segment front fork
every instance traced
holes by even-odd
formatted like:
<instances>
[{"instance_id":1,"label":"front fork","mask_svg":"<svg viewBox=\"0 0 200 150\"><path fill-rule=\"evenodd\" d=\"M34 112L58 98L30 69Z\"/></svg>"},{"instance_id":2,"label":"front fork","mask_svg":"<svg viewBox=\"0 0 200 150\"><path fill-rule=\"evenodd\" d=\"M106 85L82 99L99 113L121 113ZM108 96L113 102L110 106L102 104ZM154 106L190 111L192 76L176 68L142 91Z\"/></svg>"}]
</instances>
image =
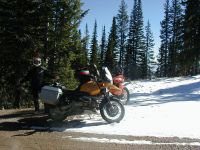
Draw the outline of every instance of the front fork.
<instances>
[{"instance_id":1,"label":"front fork","mask_svg":"<svg viewBox=\"0 0 200 150\"><path fill-rule=\"evenodd\" d=\"M113 105L111 104L110 100L111 96L110 98L109 95L107 92L108 95L105 96L103 102L106 103L108 104L106 104L108 108L110 111L111 112L113 112L115 109Z\"/></svg>"}]
</instances>

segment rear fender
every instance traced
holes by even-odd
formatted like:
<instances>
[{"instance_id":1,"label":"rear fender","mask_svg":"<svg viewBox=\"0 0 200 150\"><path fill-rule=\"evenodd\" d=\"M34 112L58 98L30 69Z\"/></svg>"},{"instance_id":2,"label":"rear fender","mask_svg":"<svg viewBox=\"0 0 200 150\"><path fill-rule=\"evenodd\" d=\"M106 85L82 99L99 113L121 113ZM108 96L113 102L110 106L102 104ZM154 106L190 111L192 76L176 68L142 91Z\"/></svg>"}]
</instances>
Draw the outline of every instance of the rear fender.
<instances>
[{"instance_id":1,"label":"rear fender","mask_svg":"<svg viewBox=\"0 0 200 150\"><path fill-rule=\"evenodd\" d=\"M123 91L122 89L124 88L120 88L112 84L108 87L108 88L111 94L112 93L114 95L121 95Z\"/></svg>"}]
</instances>

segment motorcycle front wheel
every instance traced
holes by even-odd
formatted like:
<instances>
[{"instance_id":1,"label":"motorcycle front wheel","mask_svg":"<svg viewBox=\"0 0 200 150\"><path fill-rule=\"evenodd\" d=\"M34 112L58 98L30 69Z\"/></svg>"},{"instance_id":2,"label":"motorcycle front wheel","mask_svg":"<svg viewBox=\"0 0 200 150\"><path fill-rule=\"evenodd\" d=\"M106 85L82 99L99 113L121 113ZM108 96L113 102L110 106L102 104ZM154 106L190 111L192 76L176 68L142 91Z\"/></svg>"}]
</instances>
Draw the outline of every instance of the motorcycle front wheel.
<instances>
[{"instance_id":1,"label":"motorcycle front wheel","mask_svg":"<svg viewBox=\"0 0 200 150\"><path fill-rule=\"evenodd\" d=\"M114 99L110 99L110 101L108 102L102 102L100 105L100 113L103 119L109 123L113 123L115 122L119 123L123 118L125 114L125 110L124 107L119 100Z\"/></svg>"}]
</instances>

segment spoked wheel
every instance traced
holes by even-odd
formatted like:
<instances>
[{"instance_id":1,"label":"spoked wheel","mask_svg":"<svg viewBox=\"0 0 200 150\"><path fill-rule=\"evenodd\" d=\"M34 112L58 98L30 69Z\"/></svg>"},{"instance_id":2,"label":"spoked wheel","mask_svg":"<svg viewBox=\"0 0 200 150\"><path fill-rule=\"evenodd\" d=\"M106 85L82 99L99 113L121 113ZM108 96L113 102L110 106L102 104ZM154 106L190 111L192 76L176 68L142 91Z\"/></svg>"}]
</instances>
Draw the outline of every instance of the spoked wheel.
<instances>
[{"instance_id":1,"label":"spoked wheel","mask_svg":"<svg viewBox=\"0 0 200 150\"><path fill-rule=\"evenodd\" d=\"M59 121L59 122L63 121L66 117L65 112L59 109L61 108L57 107L54 107L56 108L50 108L48 114L50 118L54 121Z\"/></svg>"},{"instance_id":2,"label":"spoked wheel","mask_svg":"<svg viewBox=\"0 0 200 150\"><path fill-rule=\"evenodd\" d=\"M119 96L119 98L121 102L123 105L127 105L129 101L130 98L129 91L126 87L123 89L123 94Z\"/></svg>"},{"instance_id":3,"label":"spoked wheel","mask_svg":"<svg viewBox=\"0 0 200 150\"><path fill-rule=\"evenodd\" d=\"M100 111L102 118L108 122L109 123L117 122L119 123L123 118L125 114L125 110L124 107L119 100L113 99L111 99L110 102L105 102L101 103L100 107Z\"/></svg>"}]
</instances>

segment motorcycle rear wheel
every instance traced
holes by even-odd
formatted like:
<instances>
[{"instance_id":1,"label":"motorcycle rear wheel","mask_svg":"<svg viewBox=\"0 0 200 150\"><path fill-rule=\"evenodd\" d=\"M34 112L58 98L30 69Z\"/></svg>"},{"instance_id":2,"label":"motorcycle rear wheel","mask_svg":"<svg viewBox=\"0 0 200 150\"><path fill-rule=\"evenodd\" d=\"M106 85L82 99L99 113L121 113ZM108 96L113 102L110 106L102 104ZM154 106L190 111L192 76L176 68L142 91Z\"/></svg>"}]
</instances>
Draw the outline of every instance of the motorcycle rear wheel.
<instances>
[{"instance_id":1,"label":"motorcycle rear wheel","mask_svg":"<svg viewBox=\"0 0 200 150\"><path fill-rule=\"evenodd\" d=\"M100 104L100 113L103 119L109 123L113 123L115 122L119 123L123 118L125 114L125 110L124 107L119 100L115 99L112 99L108 102L104 102Z\"/></svg>"},{"instance_id":2,"label":"motorcycle rear wheel","mask_svg":"<svg viewBox=\"0 0 200 150\"><path fill-rule=\"evenodd\" d=\"M130 97L129 90L125 87L124 86L123 93L123 94L119 96L119 98L121 102L123 105L127 105L130 99Z\"/></svg>"},{"instance_id":3,"label":"motorcycle rear wheel","mask_svg":"<svg viewBox=\"0 0 200 150\"><path fill-rule=\"evenodd\" d=\"M50 118L54 121L61 122L66 118L65 112L60 110L60 108L58 107L53 107L55 108L50 108L48 114Z\"/></svg>"}]
</instances>

